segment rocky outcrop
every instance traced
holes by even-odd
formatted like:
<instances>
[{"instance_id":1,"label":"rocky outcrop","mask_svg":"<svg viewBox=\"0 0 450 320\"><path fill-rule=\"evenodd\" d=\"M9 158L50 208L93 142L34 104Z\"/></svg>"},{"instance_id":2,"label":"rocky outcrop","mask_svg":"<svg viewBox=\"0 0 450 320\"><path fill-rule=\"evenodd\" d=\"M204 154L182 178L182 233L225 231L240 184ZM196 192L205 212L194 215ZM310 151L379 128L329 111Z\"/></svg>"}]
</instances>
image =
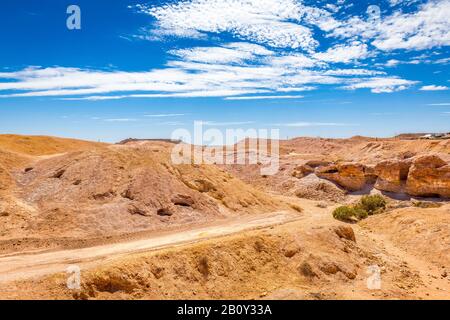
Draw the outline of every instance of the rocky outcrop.
<instances>
[{"instance_id":1,"label":"rocky outcrop","mask_svg":"<svg viewBox=\"0 0 450 320\"><path fill-rule=\"evenodd\" d=\"M324 167L332 165L332 163L327 161L321 160L310 160L305 163L297 166L292 170L291 176L300 179L309 175L310 174L314 173L316 169L320 167Z\"/></svg>"},{"instance_id":2,"label":"rocky outcrop","mask_svg":"<svg viewBox=\"0 0 450 320\"><path fill-rule=\"evenodd\" d=\"M348 226L345 226L341 225L343 226L338 226L334 228L335 233L341 238L355 242L356 242L356 238L354 232L352 228Z\"/></svg>"},{"instance_id":3,"label":"rocky outcrop","mask_svg":"<svg viewBox=\"0 0 450 320\"><path fill-rule=\"evenodd\" d=\"M394 193L404 192L409 171L412 161L410 160L399 161L397 160L390 160L381 162L376 165L374 170L374 174L378 177L375 184L375 188L379 190L390 192L396 192Z\"/></svg>"},{"instance_id":4,"label":"rocky outcrop","mask_svg":"<svg viewBox=\"0 0 450 320\"><path fill-rule=\"evenodd\" d=\"M357 191L363 189L367 183L366 170L365 166L359 163L344 163L340 164L332 165L316 168L316 175L322 178L327 179L336 183L346 189L350 191Z\"/></svg>"},{"instance_id":5,"label":"rocky outcrop","mask_svg":"<svg viewBox=\"0 0 450 320\"><path fill-rule=\"evenodd\" d=\"M172 198L171 200L174 205L189 207L193 207L195 203L194 199L190 196L188 195L178 194L173 197Z\"/></svg>"},{"instance_id":6,"label":"rocky outcrop","mask_svg":"<svg viewBox=\"0 0 450 320\"><path fill-rule=\"evenodd\" d=\"M314 170L311 166L304 164L306 165L300 165L294 168L294 169L291 175L296 178L300 179L314 172Z\"/></svg>"},{"instance_id":7,"label":"rocky outcrop","mask_svg":"<svg viewBox=\"0 0 450 320\"><path fill-rule=\"evenodd\" d=\"M329 180L350 191L357 191L362 189L368 184L374 184L374 187L379 190L396 193L405 193L413 196L450 198L450 164L435 155L428 155L413 158L382 161L374 166L367 166L360 163L351 163L333 164L316 168L315 173L318 177Z\"/></svg>"},{"instance_id":8,"label":"rocky outcrop","mask_svg":"<svg viewBox=\"0 0 450 320\"><path fill-rule=\"evenodd\" d=\"M323 166L327 166L333 163L330 163L332 162L321 160L309 160L304 164L312 168L315 168Z\"/></svg>"},{"instance_id":9,"label":"rocky outcrop","mask_svg":"<svg viewBox=\"0 0 450 320\"><path fill-rule=\"evenodd\" d=\"M413 196L433 197L450 197L450 166L442 159L435 155L428 155L405 160L392 160L380 162L375 168L375 173L378 177L374 187L379 190L398 193L406 193Z\"/></svg>"},{"instance_id":10,"label":"rocky outcrop","mask_svg":"<svg viewBox=\"0 0 450 320\"><path fill-rule=\"evenodd\" d=\"M437 156L433 155L423 156L415 159L409 171L406 183L406 192L411 195L415 196L434 197L438 196L441 197L450 197L450 165Z\"/></svg>"}]
</instances>

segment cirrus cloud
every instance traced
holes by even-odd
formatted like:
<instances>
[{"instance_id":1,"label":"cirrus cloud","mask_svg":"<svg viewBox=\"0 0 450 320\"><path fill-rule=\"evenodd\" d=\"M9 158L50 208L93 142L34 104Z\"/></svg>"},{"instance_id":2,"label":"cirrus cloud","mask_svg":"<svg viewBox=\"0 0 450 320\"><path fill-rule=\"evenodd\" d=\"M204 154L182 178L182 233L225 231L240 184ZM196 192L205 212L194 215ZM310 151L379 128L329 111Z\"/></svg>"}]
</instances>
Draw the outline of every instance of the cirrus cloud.
<instances>
[{"instance_id":1,"label":"cirrus cloud","mask_svg":"<svg viewBox=\"0 0 450 320\"><path fill-rule=\"evenodd\" d=\"M444 91L449 89L450 88L446 86L430 85L425 85L427 86L423 86L419 89L422 91Z\"/></svg>"}]
</instances>

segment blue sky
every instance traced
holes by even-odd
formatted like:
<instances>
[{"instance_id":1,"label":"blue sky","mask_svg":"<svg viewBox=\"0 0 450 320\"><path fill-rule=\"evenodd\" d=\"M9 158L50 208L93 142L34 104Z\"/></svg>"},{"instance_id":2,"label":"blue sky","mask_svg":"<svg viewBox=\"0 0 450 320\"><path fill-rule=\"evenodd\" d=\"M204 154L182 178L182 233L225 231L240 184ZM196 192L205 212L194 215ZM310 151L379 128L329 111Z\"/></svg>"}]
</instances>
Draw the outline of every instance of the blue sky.
<instances>
[{"instance_id":1,"label":"blue sky","mask_svg":"<svg viewBox=\"0 0 450 320\"><path fill-rule=\"evenodd\" d=\"M450 50L450 0L430 1L408 0L381 0L370 2L378 7L369 7L366 1L337 0L328 1L263 0L107 1L3 0L0 5L0 133L43 134L106 141L115 141L129 137L169 137L176 128L191 128L194 120L202 120L210 127L225 128L280 128L282 138L298 136L347 137L355 135L386 136L407 132L450 131ZM81 10L81 30L69 30L66 26L67 6L77 4Z\"/></svg>"}]
</instances>

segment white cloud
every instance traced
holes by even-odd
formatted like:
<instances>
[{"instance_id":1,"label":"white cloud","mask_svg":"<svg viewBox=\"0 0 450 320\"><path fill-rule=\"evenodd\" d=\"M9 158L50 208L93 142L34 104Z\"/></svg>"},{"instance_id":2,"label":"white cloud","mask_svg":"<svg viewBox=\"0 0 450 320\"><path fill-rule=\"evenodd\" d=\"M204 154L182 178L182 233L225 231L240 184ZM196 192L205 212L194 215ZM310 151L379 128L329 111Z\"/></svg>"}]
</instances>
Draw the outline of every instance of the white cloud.
<instances>
[{"instance_id":1,"label":"white cloud","mask_svg":"<svg viewBox=\"0 0 450 320\"><path fill-rule=\"evenodd\" d=\"M349 63L356 60L363 59L367 58L369 54L367 45L356 42L348 45L339 44L329 49L325 52L317 53L312 56L317 59L323 61L334 63Z\"/></svg>"},{"instance_id":2,"label":"white cloud","mask_svg":"<svg viewBox=\"0 0 450 320\"><path fill-rule=\"evenodd\" d=\"M261 46L248 43L232 43L222 47L198 47L186 49L173 50L170 53L179 57L186 61L209 63L222 63L226 64L231 63L242 63L247 60L253 60L260 56L272 55L274 53Z\"/></svg>"},{"instance_id":3,"label":"white cloud","mask_svg":"<svg viewBox=\"0 0 450 320\"><path fill-rule=\"evenodd\" d=\"M176 117L183 116L186 114L147 114L143 116L148 117L159 118L164 117Z\"/></svg>"},{"instance_id":4,"label":"white cloud","mask_svg":"<svg viewBox=\"0 0 450 320\"><path fill-rule=\"evenodd\" d=\"M164 122L160 122L155 124L157 125L174 126L181 126L185 124L186 123L184 123L180 121L168 121Z\"/></svg>"},{"instance_id":5,"label":"white cloud","mask_svg":"<svg viewBox=\"0 0 450 320\"><path fill-rule=\"evenodd\" d=\"M224 97L230 100L282 99L296 99L302 96L277 94L314 90L323 85L352 89L369 89L375 93L405 90L417 82L390 75L379 69L403 64L434 63L448 63L448 58L430 52L401 61L403 57L393 53L387 53L383 64L375 59L381 50L388 51L399 49L411 50L437 47L450 44L449 26L450 0L431 1L424 5L408 7L408 13L401 12L404 8L395 8L391 15L382 15L381 20L375 23L357 15L339 22L342 11L334 5L317 2L314 7L297 0L177 0L164 5L136 5L136 9L154 17L151 36L211 37L210 33L235 37L234 42L215 45L171 49L168 62L159 69L132 72L55 67L49 68L31 67L15 72L0 72L0 98L15 97L56 97L63 100L84 100L93 101L142 98ZM333 46L323 48L317 40L326 37ZM421 90L445 90L444 86L424 86ZM350 4L339 0L335 3L342 7ZM414 3L410 1L391 0L403 4ZM222 38L214 36L214 44Z\"/></svg>"},{"instance_id":6,"label":"white cloud","mask_svg":"<svg viewBox=\"0 0 450 320\"><path fill-rule=\"evenodd\" d=\"M309 91L317 89L317 87L311 86L305 86L301 87L287 87L277 88L276 91L281 92L300 92Z\"/></svg>"},{"instance_id":7,"label":"white cloud","mask_svg":"<svg viewBox=\"0 0 450 320\"><path fill-rule=\"evenodd\" d=\"M383 17L378 21L374 21L366 20L360 17L354 16L343 22L331 32L330 36L353 39L356 38L364 41L369 42L377 48L384 51L390 51L399 49L414 50L421 50L450 45L450 11L450 0L433 0L419 7L417 11L409 13L403 13L400 11L396 11L389 16Z\"/></svg>"},{"instance_id":8,"label":"white cloud","mask_svg":"<svg viewBox=\"0 0 450 320\"><path fill-rule=\"evenodd\" d=\"M137 119L127 118L114 118L112 119L104 119L105 122L133 122L138 121Z\"/></svg>"},{"instance_id":9,"label":"white cloud","mask_svg":"<svg viewBox=\"0 0 450 320\"><path fill-rule=\"evenodd\" d=\"M373 113L370 113L370 115L375 116L389 116L396 115L399 113L389 112L377 112Z\"/></svg>"},{"instance_id":10,"label":"white cloud","mask_svg":"<svg viewBox=\"0 0 450 320\"><path fill-rule=\"evenodd\" d=\"M314 90L320 85L337 85L352 89L371 88L373 92L391 92L404 89L414 82L394 77L380 77L387 74L383 71L349 67L344 69L334 68L333 63L349 63L369 56L367 45L360 42L354 42L344 45L336 45L325 52L309 54L289 51L269 50L263 46L246 42L232 42L216 46L185 48L170 51L173 55L163 68L137 72L129 72L113 70L104 71L85 69L57 67L48 68L32 67L17 71L0 73L0 79L7 79L0 83L0 98L17 97L57 97L62 100L86 100L91 101L114 100L132 98L176 98L199 97L228 97L232 100L269 99L296 99L302 96L285 96L276 94L282 92L297 92ZM317 22L321 16L321 11L309 10L308 14L304 14L305 19Z\"/></svg>"},{"instance_id":11,"label":"white cloud","mask_svg":"<svg viewBox=\"0 0 450 320\"><path fill-rule=\"evenodd\" d=\"M374 93L390 93L398 91L401 91L406 89L412 85L416 84L418 82L396 78L390 78L387 77L383 78L374 78L360 81L344 87L344 89L360 89L365 88L370 89Z\"/></svg>"},{"instance_id":12,"label":"white cloud","mask_svg":"<svg viewBox=\"0 0 450 320\"><path fill-rule=\"evenodd\" d=\"M114 100L117 100L125 98L125 96L89 96L85 97L74 97L58 98L58 100L69 101L76 101L80 100L93 101ZM20 97L20 95L6 95L3 97L7 97L16 96ZM35 96L39 96L39 92L37 92ZM33 95L29 95L27 96L31 96ZM2 97L1 94L0 97Z\"/></svg>"},{"instance_id":13,"label":"white cloud","mask_svg":"<svg viewBox=\"0 0 450 320\"><path fill-rule=\"evenodd\" d=\"M252 121L237 121L225 122L207 121L199 121L202 125L211 126L231 126L244 125L253 124L256 122Z\"/></svg>"},{"instance_id":14,"label":"white cloud","mask_svg":"<svg viewBox=\"0 0 450 320\"><path fill-rule=\"evenodd\" d=\"M187 61L169 61L165 69L158 69L140 72L104 71L88 70L69 68L45 68L41 69L31 68L15 72L3 73L0 76L14 81L0 82L0 98L17 97L59 97L63 100L86 100L90 101L113 100L129 98L172 98L195 97L229 97L264 93L267 100L270 93L285 92L296 92L313 90L319 85L323 84L336 85L353 85L353 88L358 88L357 84L362 81L381 81L388 78L381 78L357 79L361 76L365 77L385 74L383 72L365 69L332 69L328 70L324 67L314 70L303 68L296 68L298 62L294 62L294 68L285 62L281 65L275 56L276 64L266 55L267 60L258 64L242 65L233 65L218 63L203 63ZM407 80L394 78L394 86L412 84Z\"/></svg>"},{"instance_id":15,"label":"white cloud","mask_svg":"<svg viewBox=\"0 0 450 320\"><path fill-rule=\"evenodd\" d=\"M226 97L225 100L257 100L276 99L299 99L304 97L300 95L283 95L275 96L277 95L273 95L271 96L254 96L234 97Z\"/></svg>"},{"instance_id":16,"label":"white cloud","mask_svg":"<svg viewBox=\"0 0 450 320\"><path fill-rule=\"evenodd\" d=\"M450 102L448 103L439 103L427 104L430 106L450 106Z\"/></svg>"},{"instance_id":17,"label":"white cloud","mask_svg":"<svg viewBox=\"0 0 450 320\"><path fill-rule=\"evenodd\" d=\"M387 61L385 65L388 67L394 67L401 63L401 61L395 59L391 59Z\"/></svg>"},{"instance_id":18,"label":"white cloud","mask_svg":"<svg viewBox=\"0 0 450 320\"><path fill-rule=\"evenodd\" d=\"M423 6L418 12L409 14L395 14L383 21L379 28L379 34L373 45L382 50L409 49L414 49L419 50L448 45L450 44L450 1L444 0L442 1L431 1Z\"/></svg>"},{"instance_id":19,"label":"white cloud","mask_svg":"<svg viewBox=\"0 0 450 320\"><path fill-rule=\"evenodd\" d=\"M449 64L450 62L450 57L448 58L444 58L433 61L434 64Z\"/></svg>"},{"instance_id":20,"label":"white cloud","mask_svg":"<svg viewBox=\"0 0 450 320\"><path fill-rule=\"evenodd\" d=\"M359 124L340 123L328 122L294 122L292 123L288 123L276 124L276 126L295 127L312 127L331 126L335 127L354 126L359 126Z\"/></svg>"},{"instance_id":21,"label":"white cloud","mask_svg":"<svg viewBox=\"0 0 450 320\"><path fill-rule=\"evenodd\" d=\"M274 52L264 47L259 45L246 42L235 42L233 43L228 43L228 44L224 46L231 49L234 49L241 52L247 52L252 54L253 55L258 55L262 56L267 55L272 55L275 53Z\"/></svg>"},{"instance_id":22,"label":"white cloud","mask_svg":"<svg viewBox=\"0 0 450 320\"><path fill-rule=\"evenodd\" d=\"M404 5L410 5L418 2L421 0L388 0L391 6Z\"/></svg>"},{"instance_id":23,"label":"white cloud","mask_svg":"<svg viewBox=\"0 0 450 320\"><path fill-rule=\"evenodd\" d=\"M419 89L422 91L444 91L450 89L446 86L429 85L425 85L427 86L423 86Z\"/></svg>"},{"instance_id":24,"label":"white cloud","mask_svg":"<svg viewBox=\"0 0 450 320\"><path fill-rule=\"evenodd\" d=\"M86 100L90 101L107 100L113 100L135 98L145 98L149 99L154 98L185 98L208 97L220 97L238 95L257 93L262 92L267 92L262 90L210 90L208 91L196 91L177 93L166 93L144 94L133 94L106 96L93 96L77 97L61 98L58 100ZM36 96L39 96L40 92L36 92ZM77 94L75 90L75 92L71 94Z\"/></svg>"},{"instance_id":25,"label":"white cloud","mask_svg":"<svg viewBox=\"0 0 450 320\"><path fill-rule=\"evenodd\" d=\"M236 62L240 63L244 61L253 58L253 54L246 52L241 52L220 47L207 47L203 48L183 49L173 51L169 52L180 57L184 60L189 61L211 63L225 63Z\"/></svg>"},{"instance_id":26,"label":"white cloud","mask_svg":"<svg viewBox=\"0 0 450 320\"><path fill-rule=\"evenodd\" d=\"M387 73L383 71L372 70L362 69L335 69L333 70L329 70L324 72L325 75L344 76L367 76L384 75Z\"/></svg>"},{"instance_id":27,"label":"white cloud","mask_svg":"<svg viewBox=\"0 0 450 320\"><path fill-rule=\"evenodd\" d=\"M306 56L302 54L292 54L288 55L284 55L275 57L271 57L267 60L272 66L279 67L299 68L301 69L305 68L309 68L317 66L325 66L325 64L320 62L313 58Z\"/></svg>"},{"instance_id":28,"label":"white cloud","mask_svg":"<svg viewBox=\"0 0 450 320\"><path fill-rule=\"evenodd\" d=\"M149 6L138 5L137 9L152 16L156 19L156 31L158 35L193 36L209 32L214 33L229 32L239 38L276 47L302 48L309 51L315 48L319 43L313 38L313 31L305 25L314 25L321 29L326 31L334 28L337 23L329 11L317 8L305 6L301 2L293 0L191 0L160 6Z\"/></svg>"}]
</instances>

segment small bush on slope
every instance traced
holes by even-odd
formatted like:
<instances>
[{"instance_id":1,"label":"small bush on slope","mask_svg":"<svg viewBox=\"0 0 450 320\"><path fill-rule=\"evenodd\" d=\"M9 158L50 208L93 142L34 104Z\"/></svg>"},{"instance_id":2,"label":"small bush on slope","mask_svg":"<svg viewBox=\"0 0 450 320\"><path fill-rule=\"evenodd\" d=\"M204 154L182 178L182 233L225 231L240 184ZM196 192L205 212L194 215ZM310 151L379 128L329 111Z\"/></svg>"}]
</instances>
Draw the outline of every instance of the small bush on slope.
<instances>
[{"instance_id":1,"label":"small bush on slope","mask_svg":"<svg viewBox=\"0 0 450 320\"><path fill-rule=\"evenodd\" d=\"M351 206L343 206L336 208L333 212L333 217L338 220L346 222L357 220L360 220L365 218L368 216L367 212L360 208Z\"/></svg>"},{"instance_id":2,"label":"small bush on slope","mask_svg":"<svg viewBox=\"0 0 450 320\"><path fill-rule=\"evenodd\" d=\"M386 201L383 196L377 195L370 195L362 197L360 201L356 205L352 206L343 206L336 208L333 212L333 217L338 220L346 222L358 220L362 220L366 218L371 215L383 212L386 207Z\"/></svg>"},{"instance_id":3,"label":"small bush on slope","mask_svg":"<svg viewBox=\"0 0 450 320\"><path fill-rule=\"evenodd\" d=\"M370 215L381 213L386 207L387 202L386 201L384 197L380 195L366 195L368 196L363 196L360 200L357 206L366 211Z\"/></svg>"}]
</instances>

